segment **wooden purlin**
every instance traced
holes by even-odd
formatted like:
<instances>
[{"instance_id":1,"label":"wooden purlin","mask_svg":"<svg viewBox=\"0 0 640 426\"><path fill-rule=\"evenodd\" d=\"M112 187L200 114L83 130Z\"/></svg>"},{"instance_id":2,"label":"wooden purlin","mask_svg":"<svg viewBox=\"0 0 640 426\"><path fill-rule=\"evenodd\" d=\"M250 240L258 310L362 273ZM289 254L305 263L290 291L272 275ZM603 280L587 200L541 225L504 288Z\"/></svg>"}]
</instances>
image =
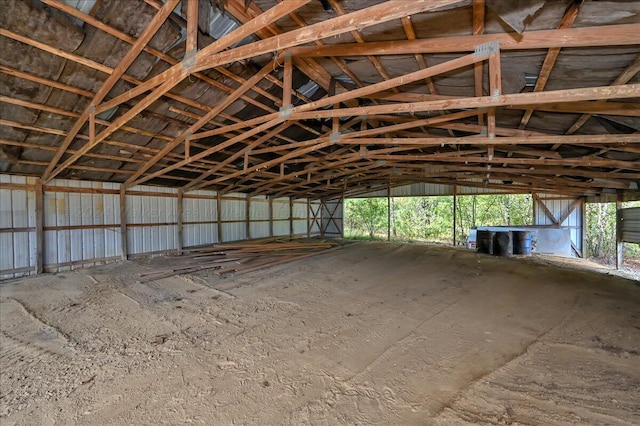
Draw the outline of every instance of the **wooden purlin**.
<instances>
[{"instance_id":1,"label":"wooden purlin","mask_svg":"<svg viewBox=\"0 0 640 426\"><path fill-rule=\"evenodd\" d=\"M328 46L308 47L296 47L292 51L294 57L307 58L333 56L364 56L372 54L383 55L407 55L435 53L464 53L474 51L476 45L494 41L498 41L502 50L520 50L579 47L631 46L640 44L637 35L640 31L640 24L623 24L619 25L611 25L551 30L525 31L521 36L514 33L507 33L461 36L438 37L426 39L388 41L347 44L336 44Z\"/></svg>"},{"instance_id":2,"label":"wooden purlin","mask_svg":"<svg viewBox=\"0 0 640 426\"><path fill-rule=\"evenodd\" d=\"M618 86L604 86L574 89L566 89L551 91L499 95L496 99L491 96L449 99L444 100L373 106L332 110L305 112L298 112L294 110L290 119L308 119L331 118L335 116L351 116L409 112L416 112L438 110L449 110L467 108L480 108L499 107L513 105L533 105L549 103L630 98L640 97L640 84L629 84Z\"/></svg>"}]
</instances>

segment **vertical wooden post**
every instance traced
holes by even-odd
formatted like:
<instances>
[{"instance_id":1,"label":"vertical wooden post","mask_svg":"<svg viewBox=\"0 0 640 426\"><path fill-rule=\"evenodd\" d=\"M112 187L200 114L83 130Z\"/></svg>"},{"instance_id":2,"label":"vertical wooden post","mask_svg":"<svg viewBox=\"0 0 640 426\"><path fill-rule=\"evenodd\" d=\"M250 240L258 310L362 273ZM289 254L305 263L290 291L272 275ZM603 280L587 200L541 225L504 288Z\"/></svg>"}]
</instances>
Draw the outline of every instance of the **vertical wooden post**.
<instances>
[{"instance_id":1,"label":"vertical wooden post","mask_svg":"<svg viewBox=\"0 0 640 426\"><path fill-rule=\"evenodd\" d=\"M532 190L531 194L532 206L532 225L536 225L536 204L534 192ZM583 228L585 223L587 222L583 222Z\"/></svg>"},{"instance_id":2,"label":"vertical wooden post","mask_svg":"<svg viewBox=\"0 0 640 426\"><path fill-rule=\"evenodd\" d=\"M622 230L622 213L621 211L622 207L623 195L622 191L618 191L617 195L616 206L616 269L620 269L623 265L623 253Z\"/></svg>"},{"instance_id":3,"label":"vertical wooden post","mask_svg":"<svg viewBox=\"0 0 640 426\"><path fill-rule=\"evenodd\" d=\"M121 257L125 262L128 258L128 247L126 219L126 187L123 183L120 188L120 223L121 245Z\"/></svg>"},{"instance_id":4,"label":"vertical wooden post","mask_svg":"<svg viewBox=\"0 0 640 426\"><path fill-rule=\"evenodd\" d=\"M44 263L44 245L43 222L44 195L43 190L43 183L41 178L36 179L35 192L35 207L36 211L35 222L36 251L35 268L35 273L40 275L43 271Z\"/></svg>"},{"instance_id":5,"label":"vertical wooden post","mask_svg":"<svg viewBox=\"0 0 640 426\"><path fill-rule=\"evenodd\" d=\"M217 204L217 242L219 243L223 242L222 239L222 200L220 191L216 192L217 196L216 200Z\"/></svg>"},{"instance_id":6,"label":"vertical wooden post","mask_svg":"<svg viewBox=\"0 0 640 426\"><path fill-rule=\"evenodd\" d=\"M273 199L270 195L269 198L269 237L273 237L274 235L273 216Z\"/></svg>"},{"instance_id":7,"label":"vertical wooden post","mask_svg":"<svg viewBox=\"0 0 640 426\"><path fill-rule=\"evenodd\" d=\"M293 72L291 52L289 49L285 53L284 71L283 78L283 97L282 104L283 108L288 106L292 104L292 86Z\"/></svg>"},{"instance_id":8,"label":"vertical wooden post","mask_svg":"<svg viewBox=\"0 0 640 426\"><path fill-rule=\"evenodd\" d=\"M501 75L500 52L499 49L497 52L493 53L489 56L489 72L490 94L493 98L498 98L501 94ZM487 117L487 136L491 139L495 139L496 127L496 108L490 108ZM494 154L494 145L488 145L488 155L489 161L493 160Z\"/></svg>"},{"instance_id":9,"label":"vertical wooden post","mask_svg":"<svg viewBox=\"0 0 640 426\"><path fill-rule=\"evenodd\" d=\"M309 198L307 198L307 238L310 238L311 236L311 225L310 220L311 210L310 212L311 207L311 203Z\"/></svg>"},{"instance_id":10,"label":"vertical wooden post","mask_svg":"<svg viewBox=\"0 0 640 426\"><path fill-rule=\"evenodd\" d=\"M294 219L293 215L294 209L294 199L293 197L289 197L289 212L290 232L290 237L291 239L294 235Z\"/></svg>"},{"instance_id":11,"label":"vertical wooden post","mask_svg":"<svg viewBox=\"0 0 640 426\"><path fill-rule=\"evenodd\" d=\"M251 199L250 195L247 194L245 209L246 208L245 214L246 216L246 237L249 241L252 238L251 233L251 225L250 221L251 213Z\"/></svg>"},{"instance_id":12,"label":"vertical wooden post","mask_svg":"<svg viewBox=\"0 0 640 426\"><path fill-rule=\"evenodd\" d=\"M387 241L390 241L391 233L391 210L390 193L391 189L390 186L390 182L388 182L387 185Z\"/></svg>"},{"instance_id":13,"label":"vertical wooden post","mask_svg":"<svg viewBox=\"0 0 640 426\"><path fill-rule=\"evenodd\" d=\"M199 1L187 1L187 30L186 47L185 52L190 52L191 55L194 55L197 48L198 24L198 11Z\"/></svg>"},{"instance_id":14,"label":"vertical wooden post","mask_svg":"<svg viewBox=\"0 0 640 426\"><path fill-rule=\"evenodd\" d=\"M177 195L177 231L178 243L177 248L180 255L182 254L183 246L183 189L179 187Z\"/></svg>"},{"instance_id":15,"label":"vertical wooden post","mask_svg":"<svg viewBox=\"0 0 640 426\"><path fill-rule=\"evenodd\" d=\"M457 221L457 185L453 185L453 245L455 248L456 244Z\"/></svg>"}]
</instances>

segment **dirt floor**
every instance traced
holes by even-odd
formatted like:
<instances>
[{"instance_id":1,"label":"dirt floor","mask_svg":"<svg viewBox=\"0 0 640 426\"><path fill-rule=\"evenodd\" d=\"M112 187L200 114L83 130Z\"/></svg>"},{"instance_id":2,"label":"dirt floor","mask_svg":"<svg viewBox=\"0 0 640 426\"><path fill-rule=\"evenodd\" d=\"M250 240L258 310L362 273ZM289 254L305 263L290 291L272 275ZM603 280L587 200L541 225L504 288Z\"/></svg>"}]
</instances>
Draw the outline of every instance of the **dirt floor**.
<instances>
[{"instance_id":1,"label":"dirt floor","mask_svg":"<svg viewBox=\"0 0 640 426\"><path fill-rule=\"evenodd\" d=\"M15 424L208 424L311 424L315 425L354 424L640 424L640 283L604 273L587 272L579 263L568 268L543 259L501 259L460 249L383 243L356 243L339 250L278 267L223 279L211 273L173 277L145 284L136 282L137 273L169 262L165 259L125 263L27 279L1 285L0 422L3 426Z\"/></svg>"}]
</instances>

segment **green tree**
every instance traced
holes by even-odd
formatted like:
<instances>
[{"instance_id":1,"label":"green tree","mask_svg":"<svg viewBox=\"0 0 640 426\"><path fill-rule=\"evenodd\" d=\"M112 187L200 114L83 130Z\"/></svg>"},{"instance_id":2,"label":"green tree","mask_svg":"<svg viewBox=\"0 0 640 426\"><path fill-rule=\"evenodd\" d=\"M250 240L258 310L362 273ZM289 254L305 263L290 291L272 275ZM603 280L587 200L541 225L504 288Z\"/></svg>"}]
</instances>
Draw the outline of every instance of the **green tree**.
<instances>
[{"instance_id":1,"label":"green tree","mask_svg":"<svg viewBox=\"0 0 640 426\"><path fill-rule=\"evenodd\" d=\"M387 200L383 198L368 198L364 199L349 199L345 201L346 225L349 229L357 232L359 231L368 234L370 239L373 240L376 234L387 226Z\"/></svg>"}]
</instances>

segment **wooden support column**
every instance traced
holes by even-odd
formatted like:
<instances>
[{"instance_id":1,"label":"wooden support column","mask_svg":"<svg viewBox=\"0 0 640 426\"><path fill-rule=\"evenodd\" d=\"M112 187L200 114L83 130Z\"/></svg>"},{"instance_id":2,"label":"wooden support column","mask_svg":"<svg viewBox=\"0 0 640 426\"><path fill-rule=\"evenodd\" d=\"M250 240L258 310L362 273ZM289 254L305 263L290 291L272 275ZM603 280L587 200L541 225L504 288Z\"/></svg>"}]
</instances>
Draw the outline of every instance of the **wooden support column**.
<instances>
[{"instance_id":1,"label":"wooden support column","mask_svg":"<svg viewBox=\"0 0 640 426\"><path fill-rule=\"evenodd\" d=\"M217 191L217 196L216 200L217 204L217 242L220 243L222 242L222 200L220 191Z\"/></svg>"},{"instance_id":2,"label":"wooden support column","mask_svg":"<svg viewBox=\"0 0 640 426\"><path fill-rule=\"evenodd\" d=\"M500 54L499 50L491 54L489 58L489 72L490 96L494 99L498 99L501 94L501 75ZM494 139L496 135L496 107L489 109L487 120L487 135L489 139ZM488 145L488 155L489 161L493 160L494 154L494 145Z\"/></svg>"},{"instance_id":3,"label":"wooden support column","mask_svg":"<svg viewBox=\"0 0 640 426\"><path fill-rule=\"evenodd\" d=\"M43 183L41 178L36 179L35 192L35 204L36 214L35 218L36 222L35 224L36 248L35 271L36 274L40 274L43 272L44 260L44 245L43 222L44 195L43 190Z\"/></svg>"},{"instance_id":4,"label":"wooden support column","mask_svg":"<svg viewBox=\"0 0 640 426\"><path fill-rule=\"evenodd\" d=\"M457 185L454 185L453 188L453 244L454 248L456 245L456 241L457 221L457 211L456 213L457 207Z\"/></svg>"},{"instance_id":5,"label":"wooden support column","mask_svg":"<svg viewBox=\"0 0 640 426\"><path fill-rule=\"evenodd\" d=\"M623 193L619 190L617 194L616 207L616 269L619 270L623 265L623 253L622 230L622 213L621 211L622 207Z\"/></svg>"},{"instance_id":6,"label":"wooden support column","mask_svg":"<svg viewBox=\"0 0 640 426\"><path fill-rule=\"evenodd\" d=\"M269 198L269 237L273 237L274 236L273 211L273 199L270 195Z\"/></svg>"},{"instance_id":7,"label":"wooden support column","mask_svg":"<svg viewBox=\"0 0 640 426\"><path fill-rule=\"evenodd\" d=\"M179 254L182 254L183 244L183 194L184 192L182 188L178 188L177 199L177 231L178 243L177 247Z\"/></svg>"},{"instance_id":8,"label":"wooden support column","mask_svg":"<svg viewBox=\"0 0 640 426\"><path fill-rule=\"evenodd\" d=\"M251 198L248 194L247 196L245 205L246 227L246 237L249 241L252 238L251 233L251 220L250 222L251 216Z\"/></svg>"},{"instance_id":9,"label":"wooden support column","mask_svg":"<svg viewBox=\"0 0 640 426\"><path fill-rule=\"evenodd\" d=\"M294 205L293 197L289 197L289 212L290 232L290 237L294 237L294 223L293 219Z\"/></svg>"},{"instance_id":10,"label":"wooden support column","mask_svg":"<svg viewBox=\"0 0 640 426\"><path fill-rule=\"evenodd\" d=\"M126 189L125 185L121 185L120 190L120 224L121 246L121 257L124 262L128 259L128 244L127 237L126 214Z\"/></svg>"},{"instance_id":11,"label":"wooden support column","mask_svg":"<svg viewBox=\"0 0 640 426\"><path fill-rule=\"evenodd\" d=\"M310 208L311 210L311 203L309 198L307 198L307 238L310 238L311 236L311 226L310 217L311 213Z\"/></svg>"},{"instance_id":12,"label":"wooden support column","mask_svg":"<svg viewBox=\"0 0 640 426\"><path fill-rule=\"evenodd\" d=\"M473 28L473 35L481 35L484 33L485 15L485 0L473 0L473 20L472 24ZM484 62L479 62L474 64L474 84L475 96L479 97L483 96L483 78ZM478 125L484 125L484 114L478 114Z\"/></svg>"},{"instance_id":13,"label":"wooden support column","mask_svg":"<svg viewBox=\"0 0 640 426\"><path fill-rule=\"evenodd\" d=\"M283 109L289 107L292 103L292 88L293 72L291 52L290 50L287 50L285 54L284 70L283 81L283 94L282 105Z\"/></svg>"}]
</instances>

